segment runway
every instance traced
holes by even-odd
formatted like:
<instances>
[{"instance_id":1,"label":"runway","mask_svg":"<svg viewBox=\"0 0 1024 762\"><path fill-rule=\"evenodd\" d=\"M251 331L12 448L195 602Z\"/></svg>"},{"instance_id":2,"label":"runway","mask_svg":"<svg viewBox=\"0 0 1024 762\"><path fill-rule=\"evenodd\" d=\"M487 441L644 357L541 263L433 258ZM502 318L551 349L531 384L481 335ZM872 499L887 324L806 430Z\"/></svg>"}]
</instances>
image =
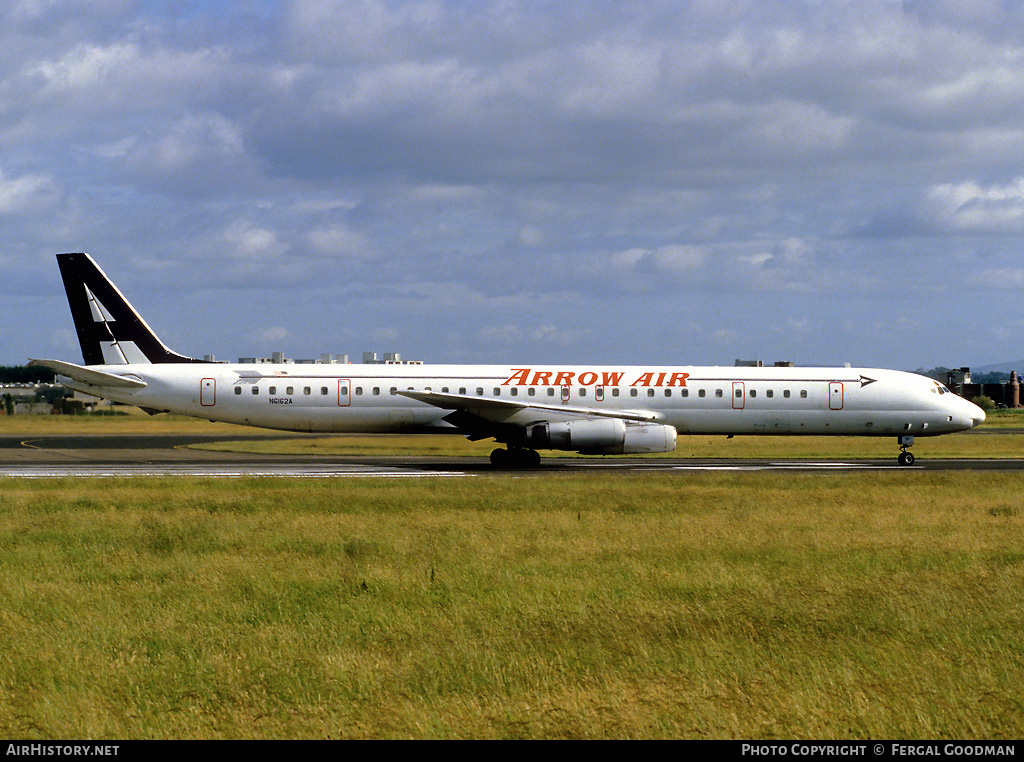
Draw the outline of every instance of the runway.
<instances>
[{"instance_id":1,"label":"runway","mask_svg":"<svg viewBox=\"0 0 1024 762\"><path fill-rule=\"evenodd\" d=\"M34 437L0 436L0 477L33 478L85 478L180 477L224 478L270 477L316 478L453 478L485 475L536 476L563 473L622 472L626 473L791 471L808 472L898 471L907 473L929 471L1018 471L1024 469L1024 459L918 459L913 466L901 467L892 459L813 460L809 459L726 459L613 457L587 458L566 456L544 457L539 468L527 470L494 469L485 457L349 456L308 456L266 455L190 449L188 445L219 441L239 441L248 437L235 435L83 435ZM268 435L250 438L268 439Z\"/></svg>"}]
</instances>

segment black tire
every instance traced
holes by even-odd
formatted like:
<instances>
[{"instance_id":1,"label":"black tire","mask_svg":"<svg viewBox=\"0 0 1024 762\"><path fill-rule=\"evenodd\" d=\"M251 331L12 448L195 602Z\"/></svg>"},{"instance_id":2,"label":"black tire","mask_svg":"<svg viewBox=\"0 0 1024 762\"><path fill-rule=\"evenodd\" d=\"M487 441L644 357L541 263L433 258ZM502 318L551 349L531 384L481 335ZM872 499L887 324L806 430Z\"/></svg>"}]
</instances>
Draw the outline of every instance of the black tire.
<instances>
[{"instance_id":1,"label":"black tire","mask_svg":"<svg viewBox=\"0 0 1024 762\"><path fill-rule=\"evenodd\" d=\"M901 466L909 466L913 464L915 460L914 456L911 452L904 451L898 456L898 461Z\"/></svg>"}]
</instances>

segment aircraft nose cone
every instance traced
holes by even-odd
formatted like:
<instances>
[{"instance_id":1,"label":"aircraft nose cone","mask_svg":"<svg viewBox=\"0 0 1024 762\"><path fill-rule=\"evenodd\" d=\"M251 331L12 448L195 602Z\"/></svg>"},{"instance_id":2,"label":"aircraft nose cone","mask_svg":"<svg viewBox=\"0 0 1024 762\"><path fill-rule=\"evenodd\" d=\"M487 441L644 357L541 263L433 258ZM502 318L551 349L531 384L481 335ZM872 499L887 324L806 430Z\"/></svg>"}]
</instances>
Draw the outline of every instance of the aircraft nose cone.
<instances>
[{"instance_id":1,"label":"aircraft nose cone","mask_svg":"<svg viewBox=\"0 0 1024 762\"><path fill-rule=\"evenodd\" d=\"M986 413L982 408L972 402L967 401L966 403L968 407L968 416L971 421L971 428L978 426L986 420Z\"/></svg>"}]
</instances>

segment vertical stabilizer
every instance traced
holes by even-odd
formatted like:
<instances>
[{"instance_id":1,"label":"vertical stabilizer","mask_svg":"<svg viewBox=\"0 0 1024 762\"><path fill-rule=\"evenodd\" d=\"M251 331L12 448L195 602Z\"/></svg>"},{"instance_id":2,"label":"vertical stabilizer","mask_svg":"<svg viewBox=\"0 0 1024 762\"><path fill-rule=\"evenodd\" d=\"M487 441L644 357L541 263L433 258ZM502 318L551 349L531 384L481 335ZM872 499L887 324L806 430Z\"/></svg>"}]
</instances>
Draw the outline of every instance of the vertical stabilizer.
<instances>
[{"instance_id":1,"label":"vertical stabilizer","mask_svg":"<svg viewBox=\"0 0 1024 762\"><path fill-rule=\"evenodd\" d=\"M56 255L83 356L85 365L105 365L139 363L195 363L203 361L177 354L166 347L89 255L85 253L66 253Z\"/></svg>"}]
</instances>

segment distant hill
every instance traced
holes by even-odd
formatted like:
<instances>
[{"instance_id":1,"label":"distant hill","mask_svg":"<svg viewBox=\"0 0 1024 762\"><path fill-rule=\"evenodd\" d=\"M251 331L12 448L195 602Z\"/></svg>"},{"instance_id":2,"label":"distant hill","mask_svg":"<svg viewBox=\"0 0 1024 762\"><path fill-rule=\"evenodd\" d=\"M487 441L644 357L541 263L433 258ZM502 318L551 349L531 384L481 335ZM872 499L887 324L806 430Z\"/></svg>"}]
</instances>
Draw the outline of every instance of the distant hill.
<instances>
[{"instance_id":1,"label":"distant hill","mask_svg":"<svg viewBox=\"0 0 1024 762\"><path fill-rule=\"evenodd\" d=\"M1002 362L992 364L984 366L971 366L972 375L977 374L989 373L1003 371L1007 373L1016 369L1019 374L1024 371L1024 359L1021 360Z\"/></svg>"}]
</instances>

